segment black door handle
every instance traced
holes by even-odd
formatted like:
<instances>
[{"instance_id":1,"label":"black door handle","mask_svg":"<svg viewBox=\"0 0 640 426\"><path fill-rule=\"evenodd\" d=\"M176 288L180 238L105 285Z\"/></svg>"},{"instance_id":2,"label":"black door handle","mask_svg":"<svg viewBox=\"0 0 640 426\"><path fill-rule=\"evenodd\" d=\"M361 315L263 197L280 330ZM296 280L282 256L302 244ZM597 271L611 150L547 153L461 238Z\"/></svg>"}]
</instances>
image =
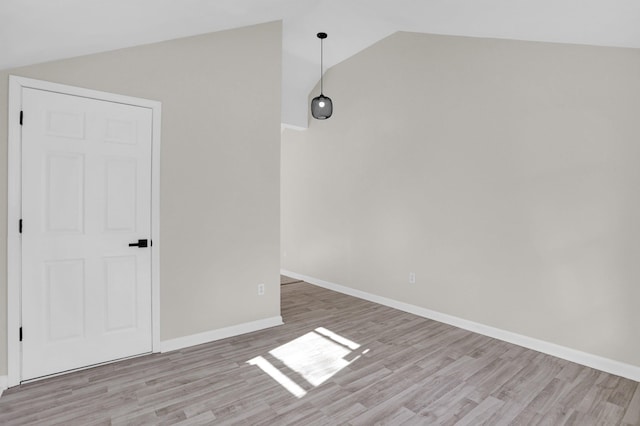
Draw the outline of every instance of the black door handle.
<instances>
[{"instance_id":1,"label":"black door handle","mask_svg":"<svg viewBox=\"0 0 640 426\"><path fill-rule=\"evenodd\" d=\"M139 247L141 248L148 247L148 240L146 239L139 239L137 243L131 243L130 242L129 247Z\"/></svg>"}]
</instances>

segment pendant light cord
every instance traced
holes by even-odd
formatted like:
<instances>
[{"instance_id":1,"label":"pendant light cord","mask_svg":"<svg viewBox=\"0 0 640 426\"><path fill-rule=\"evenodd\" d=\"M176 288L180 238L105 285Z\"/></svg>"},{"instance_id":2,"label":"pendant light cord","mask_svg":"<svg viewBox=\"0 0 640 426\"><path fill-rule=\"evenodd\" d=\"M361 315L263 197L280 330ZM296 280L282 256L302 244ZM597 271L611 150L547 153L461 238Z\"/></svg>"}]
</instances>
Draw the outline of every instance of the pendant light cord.
<instances>
[{"instance_id":1,"label":"pendant light cord","mask_svg":"<svg viewBox=\"0 0 640 426\"><path fill-rule=\"evenodd\" d=\"M323 95L323 40L321 37L321 95Z\"/></svg>"}]
</instances>

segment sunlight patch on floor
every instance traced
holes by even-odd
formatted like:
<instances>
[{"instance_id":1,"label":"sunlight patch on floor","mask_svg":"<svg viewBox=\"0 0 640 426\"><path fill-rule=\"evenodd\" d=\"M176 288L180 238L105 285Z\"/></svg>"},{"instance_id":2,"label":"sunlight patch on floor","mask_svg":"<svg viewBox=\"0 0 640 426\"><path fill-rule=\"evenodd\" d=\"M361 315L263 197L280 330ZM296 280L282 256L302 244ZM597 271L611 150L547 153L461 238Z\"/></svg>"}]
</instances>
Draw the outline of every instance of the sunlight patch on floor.
<instances>
[{"instance_id":1,"label":"sunlight patch on floor","mask_svg":"<svg viewBox=\"0 0 640 426\"><path fill-rule=\"evenodd\" d=\"M262 356L259 356L247 362L251 365L254 365L258 367L263 371L270 376L296 397L300 398L306 394L306 391L291 379L281 372Z\"/></svg>"},{"instance_id":2,"label":"sunlight patch on floor","mask_svg":"<svg viewBox=\"0 0 640 426\"><path fill-rule=\"evenodd\" d=\"M301 398L308 392L302 387L310 385L314 387L319 386L347 366L361 357L367 350L355 356L354 351L360 348L360 345L323 327L320 327L272 350L266 356L259 356L246 362L258 367L275 380L296 397ZM283 364L280 369L273 364ZM267 357L273 357L273 362L268 361ZM299 384L300 379L307 383ZM349 361L348 356L354 356ZM281 370L288 371L287 375Z\"/></svg>"}]
</instances>

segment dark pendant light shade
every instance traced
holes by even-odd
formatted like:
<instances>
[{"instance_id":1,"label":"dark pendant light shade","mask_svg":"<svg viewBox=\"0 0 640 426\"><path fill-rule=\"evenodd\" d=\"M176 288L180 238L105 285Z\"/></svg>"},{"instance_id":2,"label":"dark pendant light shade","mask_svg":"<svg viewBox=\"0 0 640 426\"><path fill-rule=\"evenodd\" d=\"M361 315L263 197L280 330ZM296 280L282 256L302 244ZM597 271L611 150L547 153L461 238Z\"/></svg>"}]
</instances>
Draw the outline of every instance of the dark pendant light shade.
<instances>
[{"instance_id":1,"label":"dark pendant light shade","mask_svg":"<svg viewBox=\"0 0 640 426\"><path fill-rule=\"evenodd\" d=\"M327 119L332 116L333 109L332 100L322 94L321 95L312 99L311 106L311 111L313 117L320 120Z\"/></svg>"},{"instance_id":2,"label":"dark pendant light shade","mask_svg":"<svg viewBox=\"0 0 640 426\"><path fill-rule=\"evenodd\" d=\"M328 37L326 33L321 32L316 35L321 40L321 91L320 95L312 99L311 106L311 110L312 116L316 119L322 120L327 119L331 117L333 111L333 107L332 100L328 97L323 94L323 40Z\"/></svg>"}]
</instances>

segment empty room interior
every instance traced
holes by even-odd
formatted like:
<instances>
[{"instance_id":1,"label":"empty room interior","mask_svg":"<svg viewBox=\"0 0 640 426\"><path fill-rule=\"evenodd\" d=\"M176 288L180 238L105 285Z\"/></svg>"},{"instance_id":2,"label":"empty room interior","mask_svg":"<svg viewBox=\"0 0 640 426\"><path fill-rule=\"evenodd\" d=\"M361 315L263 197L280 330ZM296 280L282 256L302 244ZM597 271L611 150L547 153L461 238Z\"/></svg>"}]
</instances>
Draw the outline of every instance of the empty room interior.
<instances>
[{"instance_id":1,"label":"empty room interior","mask_svg":"<svg viewBox=\"0 0 640 426\"><path fill-rule=\"evenodd\" d=\"M640 3L633 0L424 0L144 0L0 1L0 206L0 332L0 425L209 425L640 425Z\"/></svg>"}]
</instances>

